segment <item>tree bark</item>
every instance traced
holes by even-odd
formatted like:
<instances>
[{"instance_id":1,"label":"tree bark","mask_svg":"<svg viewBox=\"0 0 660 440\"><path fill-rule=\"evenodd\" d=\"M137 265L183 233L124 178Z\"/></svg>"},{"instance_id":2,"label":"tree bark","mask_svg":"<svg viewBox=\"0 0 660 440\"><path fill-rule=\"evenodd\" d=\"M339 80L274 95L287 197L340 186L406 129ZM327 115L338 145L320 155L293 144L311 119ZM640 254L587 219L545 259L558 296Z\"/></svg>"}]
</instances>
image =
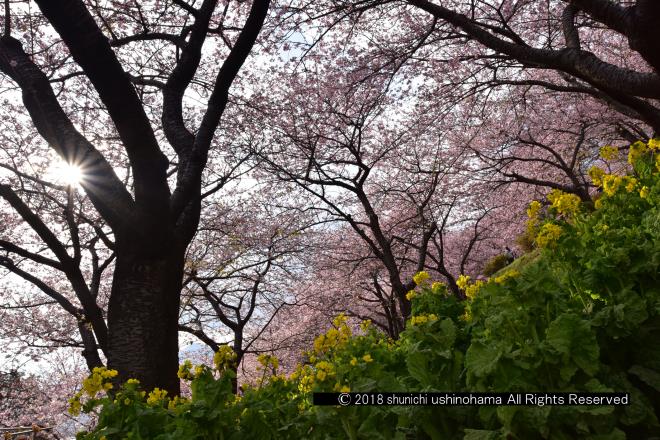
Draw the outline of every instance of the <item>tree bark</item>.
<instances>
[{"instance_id":1,"label":"tree bark","mask_svg":"<svg viewBox=\"0 0 660 440\"><path fill-rule=\"evenodd\" d=\"M130 378L139 379L144 389L149 390L157 387L167 390L170 395L178 395L180 390L177 374L178 366L178 318L181 283L183 272L184 250L165 243L160 249L148 249L152 252L135 252L136 246L132 246L125 252L118 251L111 295L108 308L108 328L109 332L108 367L120 371L119 381L123 382ZM170 244L175 240L167 240Z\"/></svg>"}]
</instances>

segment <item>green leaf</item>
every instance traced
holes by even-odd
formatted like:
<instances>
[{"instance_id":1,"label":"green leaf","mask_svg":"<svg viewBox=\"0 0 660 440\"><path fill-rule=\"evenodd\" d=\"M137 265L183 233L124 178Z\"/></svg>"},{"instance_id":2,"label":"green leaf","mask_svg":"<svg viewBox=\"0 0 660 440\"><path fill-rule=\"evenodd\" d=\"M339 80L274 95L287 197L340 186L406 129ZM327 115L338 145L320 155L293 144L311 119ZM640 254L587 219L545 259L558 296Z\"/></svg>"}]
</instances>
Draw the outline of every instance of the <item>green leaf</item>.
<instances>
[{"instance_id":1,"label":"green leaf","mask_svg":"<svg viewBox=\"0 0 660 440\"><path fill-rule=\"evenodd\" d=\"M464 429L465 435L462 440L495 440L498 435L497 431L484 430L468 429Z\"/></svg>"},{"instance_id":2,"label":"green leaf","mask_svg":"<svg viewBox=\"0 0 660 440\"><path fill-rule=\"evenodd\" d=\"M635 365L629 369L629 373L633 374L643 381L647 384L654 388L655 390L660 391L660 374L656 371L644 367L639 365Z\"/></svg>"},{"instance_id":3,"label":"green leaf","mask_svg":"<svg viewBox=\"0 0 660 440\"><path fill-rule=\"evenodd\" d=\"M492 345L486 345L480 342L475 341L470 346L466 353L465 362L466 366L470 373L477 377L483 377L493 372L495 369L502 354L501 348L494 344Z\"/></svg>"},{"instance_id":4,"label":"green leaf","mask_svg":"<svg viewBox=\"0 0 660 440\"><path fill-rule=\"evenodd\" d=\"M589 322L572 313L566 313L561 315L550 324L547 331L546 340L556 353L564 355L564 358L569 358L573 360L577 366L590 375L595 374L598 370L599 348L595 334L592 330Z\"/></svg>"},{"instance_id":5,"label":"green leaf","mask_svg":"<svg viewBox=\"0 0 660 440\"><path fill-rule=\"evenodd\" d=\"M428 363L429 355L422 352L416 351L409 354L406 360L406 364L410 375L419 382L422 388L430 386L433 382L434 377L431 373Z\"/></svg>"}]
</instances>

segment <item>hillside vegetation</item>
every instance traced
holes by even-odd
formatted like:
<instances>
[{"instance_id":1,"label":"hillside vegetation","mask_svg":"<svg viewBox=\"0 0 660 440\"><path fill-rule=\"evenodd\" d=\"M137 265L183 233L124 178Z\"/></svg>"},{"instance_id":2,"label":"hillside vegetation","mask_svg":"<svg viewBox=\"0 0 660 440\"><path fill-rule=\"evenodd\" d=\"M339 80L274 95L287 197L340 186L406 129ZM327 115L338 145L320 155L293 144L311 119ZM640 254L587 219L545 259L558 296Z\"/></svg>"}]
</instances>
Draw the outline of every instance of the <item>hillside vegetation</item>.
<instances>
[{"instance_id":1,"label":"hillside vegetation","mask_svg":"<svg viewBox=\"0 0 660 440\"><path fill-rule=\"evenodd\" d=\"M603 191L593 204L581 202L576 196L555 191L545 200L530 203L528 229L535 234L537 247L534 257L521 258L486 281L473 282L463 275L458 282L469 298L461 303L448 294L444 284L432 281L424 271L414 276L418 287L409 293L414 312L399 340L387 339L366 322L353 329L343 315L335 318L334 327L318 338L306 356L307 361L289 376L278 375L278 359L264 355L260 359L264 376L257 386L245 389L241 396L232 395L233 354L229 349L217 352L214 368L183 364L178 375L191 382L192 398L170 398L158 389L146 394L131 380L113 395L106 396L113 372L99 369L85 382L83 390L71 400L72 412L100 410L99 424L93 432L79 434L80 439L265 439L270 438L431 439L642 439L660 436L660 427L656 414L660 413L660 203L660 164L654 140L650 144L634 143L629 157L635 172L626 176L609 175L596 168L589 173ZM386 406L316 407L311 404L312 391L358 391L614 391L631 393L629 406L447 407Z\"/></svg>"}]
</instances>

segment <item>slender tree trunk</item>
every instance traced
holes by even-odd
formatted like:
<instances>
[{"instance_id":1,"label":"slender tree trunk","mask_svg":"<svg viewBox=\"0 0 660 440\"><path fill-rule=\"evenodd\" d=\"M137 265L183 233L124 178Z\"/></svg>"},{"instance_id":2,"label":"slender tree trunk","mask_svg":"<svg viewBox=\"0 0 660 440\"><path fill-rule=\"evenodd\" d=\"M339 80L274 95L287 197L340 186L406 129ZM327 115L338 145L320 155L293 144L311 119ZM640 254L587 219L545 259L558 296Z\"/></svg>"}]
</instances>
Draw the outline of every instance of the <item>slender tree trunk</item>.
<instances>
[{"instance_id":1,"label":"slender tree trunk","mask_svg":"<svg viewBox=\"0 0 660 440\"><path fill-rule=\"evenodd\" d=\"M244 356L243 345L243 326L239 325L234 332L235 338L233 346L233 349L237 356L236 361L233 367L232 366L232 370L237 374L238 370L238 366L241 363ZM238 392L238 380L236 376L232 381L232 392L237 395Z\"/></svg>"},{"instance_id":2,"label":"slender tree trunk","mask_svg":"<svg viewBox=\"0 0 660 440\"><path fill-rule=\"evenodd\" d=\"M183 269L183 250L164 245L138 253L134 250L139 246L131 246L124 252L118 251L110 300L108 308L108 328L109 334L108 367L119 371L118 382L123 382L130 378L139 379L145 391L157 387L167 390L170 395L178 395L180 390L177 374L178 366L178 317Z\"/></svg>"}]
</instances>

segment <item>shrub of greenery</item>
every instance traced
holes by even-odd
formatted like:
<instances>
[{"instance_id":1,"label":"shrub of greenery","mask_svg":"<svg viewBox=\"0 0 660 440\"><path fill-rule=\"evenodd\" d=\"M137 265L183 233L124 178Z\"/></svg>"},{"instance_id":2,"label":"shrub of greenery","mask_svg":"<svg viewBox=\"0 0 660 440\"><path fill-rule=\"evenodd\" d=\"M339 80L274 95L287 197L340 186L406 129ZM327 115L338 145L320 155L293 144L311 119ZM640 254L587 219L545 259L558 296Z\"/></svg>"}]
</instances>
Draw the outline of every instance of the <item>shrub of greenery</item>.
<instances>
[{"instance_id":1,"label":"shrub of greenery","mask_svg":"<svg viewBox=\"0 0 660 440\"><path fill-rule=\"evenodd\" d=\"M389 340L365 321L358 330L350 328L344 315L336 318L331 329L317 338L304 363L289 377L278 374L277 358L260 356L263 378L256 386L247 388L240 397L232 394L233 354L225 349L215 355L215 368L182 364L179 376L191 383L192 397L171 399L157 388L147 395L136 381L129 381L119 390L110 390L111 371L97 370L83 385L83 390L71 399L71 411L99 411L99 423L93 431L78 433L78 439L353 439L633 439L658 438L660 429L656 414L660 409L660 227L660 162L656 141L632 145L630 159L635 171L629 176L606 175L602 170L589 171L595 183L604 189L594 208L582 205L577 197L556 191L548 195L548 211L541 219L538 201L530 204L530 231L534 230L538 256L501 271L488 281L470 282L469 277L461 276L458 283L470 299L458 303L442 283L431 283L426 273L416 274L417 289L409 294L414 312L398 341ZM310 404L313 391L489 391L526 392L618 391L631 393L629 406L528 406L473 407L374 406L322 407Z\"/></svg>"},{"instance_id":2,"label":"shrub of greenery","mask_svg":"<svg viewBox=\"0 0 660 440\"><path fill-rule=\"evenodd\" d=\"M482 271L482 274L488 277L492 276L494 274L505 267L510 263L509 257L505 254L501 254L494 256L487 261Z\"/></svg>"}]
</instances>

